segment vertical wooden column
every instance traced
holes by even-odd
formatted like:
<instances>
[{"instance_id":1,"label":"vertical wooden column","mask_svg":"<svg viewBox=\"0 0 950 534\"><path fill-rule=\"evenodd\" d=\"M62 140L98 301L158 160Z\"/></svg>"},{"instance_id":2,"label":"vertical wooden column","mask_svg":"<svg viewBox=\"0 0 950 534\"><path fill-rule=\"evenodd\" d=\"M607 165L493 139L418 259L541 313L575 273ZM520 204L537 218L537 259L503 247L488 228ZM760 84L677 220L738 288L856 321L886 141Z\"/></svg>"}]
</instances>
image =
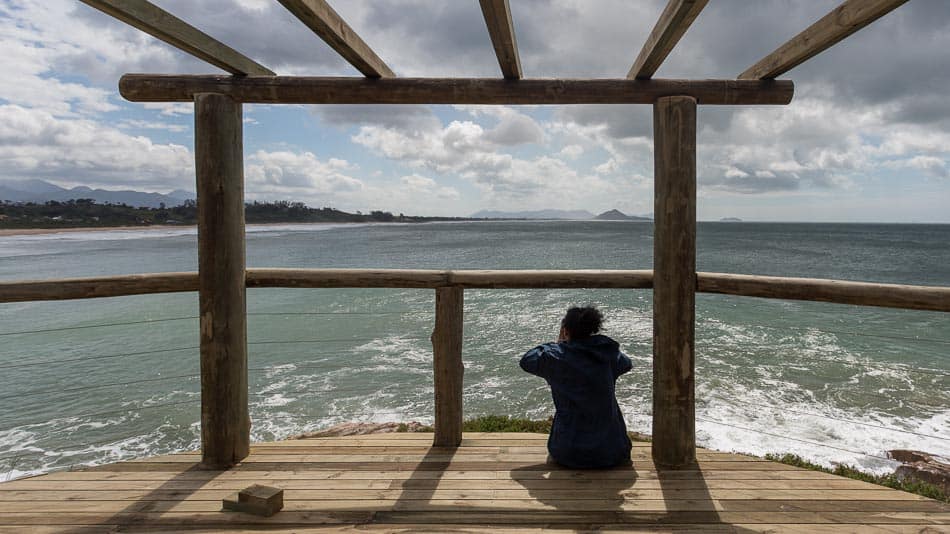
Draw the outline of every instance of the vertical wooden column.
<instances>
[{"instance_id":1,"label":"vertical wooden column","mask_svg":"<svg viewBox=\"0 0 950 534\"><path fill-rule=\"evenodd\" d=\"M694 344L696 276L695 272L696 210L696 100L686 96L661 97L654 105L655 167L655 210L653 324L653 428L652 454L654 461L659 466L673 468L685 466L695 461L695 409Z\"/></svg>"},{"instance_id":2,"label":"vertical wooden column","mask_svg":"<svg viewBox=\"0 0 950 534\"><path fill-rule=\"evenodd\" d=\"M250 423L248 408L245 267L245 239L242 113L241 104L222 94L196 94L195 99L195 141L198 217L202 462L204 468L227 468L249 455Z\"/></svg>"},{"instance_id":3,"label":"vertical wooden column","mask_svg":"<svg viewBox=\"0 0 950 534\"><path fill-rule=\"evenodd\" d=\"M435 419L434 423L435 435L433 445L443 447L457 447L461 444L463 411L462 404L463 376L462 348L463 328L463 289L454 287L436 288L435 326L431 339L433 345L434 359Z\"/></svg>"}]
</instances>

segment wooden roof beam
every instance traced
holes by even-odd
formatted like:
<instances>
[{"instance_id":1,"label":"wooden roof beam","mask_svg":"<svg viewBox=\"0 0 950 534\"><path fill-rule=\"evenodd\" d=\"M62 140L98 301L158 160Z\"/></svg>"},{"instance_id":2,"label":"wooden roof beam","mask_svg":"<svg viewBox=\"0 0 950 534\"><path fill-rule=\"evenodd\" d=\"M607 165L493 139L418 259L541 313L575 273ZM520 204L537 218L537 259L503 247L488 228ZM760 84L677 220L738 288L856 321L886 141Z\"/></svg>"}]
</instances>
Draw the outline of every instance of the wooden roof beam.
<instances>
[{"instance_id":1,"label":"wooden roof beam","mask_svg":"<svg viewBox=\"0 0 950 534\"><path fill-rule=\"evenodd\" d=\"M371 78L388 78L395 77L394 73L336 12L325 0L278 0L281 4L329 45L333 49L364 75Z\"/></svg>"},{"instance_id":2,"label":"wooden roof beam","mask_svg":"<svg viewBox=\"0 0 950 534\"><path fill-rule=\"evenodd\" d=\"M909 0L846 0L842 4L739 75L738 79L774 79L842 40L903 4Z\"/></svg>"},{"instance_id":3,"label":"wooden roof beam","mask_svg":"<svg viewBox=\"0 0 950 534\"><path fill-rule=\"evenodd\" d=\"M242 75L273 76L274 72L270 70L204 33L164 10L145 0L81 0L82 2L159 39L183 51L233 74Z\"/></svg>"},{"instance_id":4,"label":"wooden roof beam","mask_svg":"<svg viewBox=\"0 0 950 534\"><path fill-rule=\"evenodd\" d=\"M522 72L508 0L480 0L480 5L495 52L504 77L508 79L518 79L522 78Z\"/></svg>"},{"instance_id":5,"label":"wooden roof beam","mask_svg":"<svg viewBox=\"0 0 950 534\"><path fill-rule=\"evenodd\" d=\"M709 0L670 0L661 15L626 78L650 79L659 67L706 5Z\"/></svg>"},{"instance_id":6,"label":"wooden roof beam","mask_svg":"<svg viewBox=\"0 0 950 534\"><path fill-rule=\"evenodd\" d=\"M119 82L120 92L127 100L141 102L177 102L192 101L196 93L225 93L239 102L277 104L461 104L486 105L634 104L653 104L658 98L676 95L693 96L700 105L784 105L791 101L794 91L793 82L785 80L646 80L612 79L588 80L541 79L512 80L477 78L390 78L374 79L359 77L239 77L208 75L175 75L125 74Z\"/></svg>"}]
</instances>

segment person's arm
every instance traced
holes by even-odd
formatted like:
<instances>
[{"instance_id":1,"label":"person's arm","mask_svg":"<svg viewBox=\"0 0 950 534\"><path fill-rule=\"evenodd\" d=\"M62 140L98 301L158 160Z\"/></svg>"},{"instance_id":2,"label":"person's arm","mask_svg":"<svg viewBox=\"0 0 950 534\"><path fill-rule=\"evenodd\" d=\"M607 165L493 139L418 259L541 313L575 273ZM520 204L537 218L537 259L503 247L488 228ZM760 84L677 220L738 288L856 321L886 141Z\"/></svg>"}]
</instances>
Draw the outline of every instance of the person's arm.
<instances>
[{"instance_id":1,"label":"person's arm","mask_svg":"<svg viewBox=\"0 0 950 534\"><path fill-rule=\"evenodd\" d=\"M519 363L521 368L527 372L546 379L550 376L553 357L550 353L552 346L556 346L556 343L547 343L536 347L530 350L523 355Z\"/></svg>"},{"instance_id":2,"label":"person's arm","mask_svg":"<svg viewBox=\"0 0 950 534\"><path fill-rule=\"evenodd\" d=\"M618 350L617 358L614 365L615 371L615 377L618 377L628 372L632 369L632 362L630 358L621 351Z\"/></svg>"}]
</instances>

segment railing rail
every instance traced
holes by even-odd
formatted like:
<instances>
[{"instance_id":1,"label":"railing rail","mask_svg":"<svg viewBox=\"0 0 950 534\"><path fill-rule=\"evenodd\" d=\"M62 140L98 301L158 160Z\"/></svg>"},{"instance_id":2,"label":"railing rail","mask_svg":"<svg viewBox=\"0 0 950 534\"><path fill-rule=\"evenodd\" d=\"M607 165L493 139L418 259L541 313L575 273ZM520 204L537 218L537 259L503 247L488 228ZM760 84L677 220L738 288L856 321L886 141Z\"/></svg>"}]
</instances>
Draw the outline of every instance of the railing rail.
<instances>
[{"instance_id":1,"label":"railing rail","mask_svg":"<svg viewBox=\"0 0 950 534\"><path fill-rule=\"evenodd\" d=\"M433 289L451 287L466 289L580 289L584 288L649 289L653 287L653 272L649 270L417 270L395 269L287 269L254 268L246 270L246 287L251 288L410 288ZM698 272L697 277L697 292L742 296L950 312L950 287L875 283L838 280ZM195 271L98 277L0 282L0 302L48 301L198 291L198 275Z\"/></svg>"}]
</instances>

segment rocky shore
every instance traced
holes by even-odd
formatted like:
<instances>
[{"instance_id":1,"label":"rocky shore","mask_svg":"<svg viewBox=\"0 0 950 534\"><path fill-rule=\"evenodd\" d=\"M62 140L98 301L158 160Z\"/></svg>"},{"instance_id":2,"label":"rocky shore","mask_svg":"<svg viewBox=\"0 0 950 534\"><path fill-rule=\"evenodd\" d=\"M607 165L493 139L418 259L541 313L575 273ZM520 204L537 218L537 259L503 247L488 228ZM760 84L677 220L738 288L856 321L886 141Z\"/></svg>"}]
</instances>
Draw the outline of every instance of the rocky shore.
<instances>
[{"instance_id":1,"label":"rocky shore","mask_svg":"<svg viewBox=\"0 0 950 534\"><path fill-rule=\"evenodd\" d=\"M903 463L894 473L898 480L924 483L932 485L942 490L945 495L950 495L950 460L919 451L897 449L888 451L888 457Z\"/></svg>"}]
</instances>

